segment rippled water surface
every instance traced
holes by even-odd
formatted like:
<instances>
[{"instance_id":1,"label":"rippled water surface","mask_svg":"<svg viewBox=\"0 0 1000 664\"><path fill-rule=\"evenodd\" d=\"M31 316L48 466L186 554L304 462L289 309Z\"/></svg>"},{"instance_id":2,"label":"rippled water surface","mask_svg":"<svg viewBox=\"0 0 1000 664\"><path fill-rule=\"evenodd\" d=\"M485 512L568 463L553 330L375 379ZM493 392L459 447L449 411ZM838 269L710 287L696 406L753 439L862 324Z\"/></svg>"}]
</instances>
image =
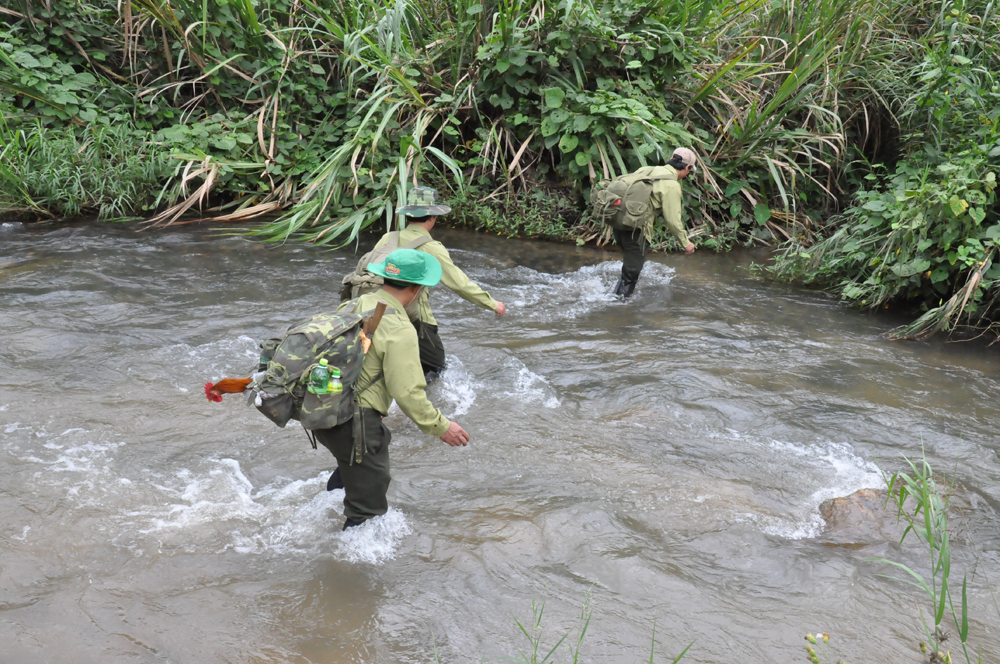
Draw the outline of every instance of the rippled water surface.
<instances>
[{"instance_id":1,"label":"rippled water surface","mask_svg":"<svg viewBox=\"0 0 1000 664\"><path fill-rule=\"evenodd\" d=\"M440 288L432 295L451 367L428 391L433 401L472 433L470 447L456 450L422 434L393 407L391 512L361 528L341 534L342 492L323 491L334 460L325 450L312 451L301 428L278 429L238 398L208 403L200 387L206 380L245 375L256 359L256 341L309 314L336 307L340 277L357 261L353 253L293 245L273 247L186 229L142 233L106 225L0 229L0 662L433 662L500 661L528 645L514 620L531 621L531 600L544 601L543 645L574 629L589 592L594 615L583 644L583 662L647 662L655 620L657 662L668 662L693 640L686 662L804 662L804 632L828 631L848 662L918 662L918 591L878 576L889 570L869 560L883 555L925 569L918 548L886 542L837 547L824 535L819 502L881 483L878 467L899 469L902 454L919 455L922 442L937 470L957 478L954 569L970 572L973 641L992 663L1000 652L1000 567L997 351L982 344L898 343L883 336L898 320L846 310L822 295L754 279L746 255L657 256L647 265L635 300L625 305L609 299L621 254L442 230L457 263L510 309L502 321Z\"/></svg>"}]
</instances>

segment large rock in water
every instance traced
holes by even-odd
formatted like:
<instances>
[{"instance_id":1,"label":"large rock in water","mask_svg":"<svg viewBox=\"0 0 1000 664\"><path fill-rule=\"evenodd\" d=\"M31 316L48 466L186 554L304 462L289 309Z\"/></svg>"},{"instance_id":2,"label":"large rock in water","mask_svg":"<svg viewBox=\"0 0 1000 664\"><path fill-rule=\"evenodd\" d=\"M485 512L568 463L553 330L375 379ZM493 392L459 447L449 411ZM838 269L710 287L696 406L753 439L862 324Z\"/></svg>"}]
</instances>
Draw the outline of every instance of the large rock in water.
<instances>
[{"instance_id":1,"label":"large rock in water","mask_svg":"<svg viewBox=\"0 0 1000 664\"><path fill-rule=\"evenodd\" d=\"M885 541L898 542L905 526L901 526L897 521L895 503L886 505L886 490L862 489L848 496L830 499L821 503L819 510L825 524L824 532L821 538L835 544L848 545L862 545Z\"/></svg>"}]
</instances>

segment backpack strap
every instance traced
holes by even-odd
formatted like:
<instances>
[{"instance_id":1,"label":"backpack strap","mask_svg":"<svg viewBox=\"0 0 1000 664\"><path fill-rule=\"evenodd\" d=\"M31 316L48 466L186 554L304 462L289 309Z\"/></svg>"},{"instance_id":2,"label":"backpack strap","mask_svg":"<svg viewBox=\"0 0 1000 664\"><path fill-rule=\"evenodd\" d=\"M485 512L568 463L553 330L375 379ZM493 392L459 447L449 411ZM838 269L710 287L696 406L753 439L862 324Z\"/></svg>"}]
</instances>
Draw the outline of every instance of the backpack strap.
<instances>
[{"instance_id":1,"label":"backpack strap","mask_svg":"<svg viewBox=\"0 0 1000 664\"><path fill-rule=\"evenodd\" d=\"M360 395L374 385L384 378L384 371L380 370L373 379L368 382L365 386L359 389L355 388L353 399L352 436L352 450L349 465L360 464L366 451L365 436L363 417L361 412Z\"/></svg>"},{"instance_id":2,"label":"backpack strap","mask_svg":"<svg viewBox=\"0 0 1000 664\"><path fill-rule=\"evenodd\" d=\"M433 238L428 236L420 236L400 247L404 249L416 249L425 244L429 242L433 241Z\"/></svg>"}]
</instances>

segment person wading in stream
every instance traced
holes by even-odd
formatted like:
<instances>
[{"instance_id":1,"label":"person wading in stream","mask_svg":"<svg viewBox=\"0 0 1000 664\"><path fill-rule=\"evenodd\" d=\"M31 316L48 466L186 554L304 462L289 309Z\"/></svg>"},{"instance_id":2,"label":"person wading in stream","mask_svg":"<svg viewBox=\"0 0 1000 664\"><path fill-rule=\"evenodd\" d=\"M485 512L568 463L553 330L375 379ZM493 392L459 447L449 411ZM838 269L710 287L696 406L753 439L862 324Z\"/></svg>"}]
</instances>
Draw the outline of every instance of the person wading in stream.
<instances>
[{"instance_id":1,"label":"person wading in stream","mask_svg":"<svg viewBox=\"0 0 1000 664\"><path fill-rule=\"evenodd\" d=\"M390 481L389 443L392 435L382 421L394 399L405 414L425 433L436 436L452 447L468 445L469 435L460 425L447 419L429 401L424 390L426 383L421 369L417 333L404 308L418 297L425 287L432 287L441 280L442 266L433 255L410 249L399 249L389 254L381 263L367 265L370 272L383 278L383 286L375 292L363 295L357 300L343 303L340 308L359 313L373 311L380 300L388 305L366 353L356 388L356 397L360 404L360 417L333 428L313 431L318 442L327 447L339 463L328 482L327 489L345 488L344 511L346 518L344 529L362 524L369 519L386 513L388 507L386 495Z\"/></svg>"},{"instance_id":2,"label":"person wading in stream","mask_svg":"<svg viewBox=\"0 0 1000 664\"><path fill-rule=\"evenodd\" d=\"M355 272L346 276L343 281L345 289L341 296L348 296L347 287L350 286L349 297L353 298L377 288L378 280L365 270L364 265L381 260L381 255L398 247L418 250L434 257L440 263L442 271L441 283L467 301L493 311L501 318L506 312L505 304L495 300L452 262L449 252L442 243L433 239L431 233L439 216L451 212L451 207L438 203L436 189L416 185L408 192L407 205L397 209L395 213L405 215L407 223L403 230L387 233L379 241L371 253L362 258ZM424 289L406 310L418 334L421 364L428 382L433 380L446 368L446 358L443 343L438 332L438 324L431 310L428 290Z\"/></svg>"},{"instance_id":3,"label":"person wading in stream","mask_svg":"<svg viewBox=\"0 0 1000 664\"><path fill-rule=\"evenodd\" d=\"M681 217L682 199L680 180L695 172L697 156L689 148L676 148L667 165L645 167L607 183L592 197L598 214L610 225L616 242L623 249L623 264L620 278L615 288L615 295L623 299L629 298L635 289L649 249L649 239L652 234L658 210L667 227L689 255L696 249L689 239Z\"/></svg>"}]
</instances>

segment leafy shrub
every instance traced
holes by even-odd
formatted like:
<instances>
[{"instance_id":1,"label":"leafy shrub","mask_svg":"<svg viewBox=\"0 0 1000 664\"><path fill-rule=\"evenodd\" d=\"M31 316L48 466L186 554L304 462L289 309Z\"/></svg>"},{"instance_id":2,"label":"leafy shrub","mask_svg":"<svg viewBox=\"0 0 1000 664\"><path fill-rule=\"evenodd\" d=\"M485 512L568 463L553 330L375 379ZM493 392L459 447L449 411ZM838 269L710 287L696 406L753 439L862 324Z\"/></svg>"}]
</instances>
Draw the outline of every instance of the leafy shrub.
<instances>
[{"instance_id":1,"label":"leafy shrub","mask_svg":"<svg viewBox=\"0 0 1000 664\"><path fill-rule=\"evenodd\" d=\"M994 264L1000 239L1000 211L995 190L1000 169L1000 85L991 73L1000 63L1000 52L994 42L997 20L985 3L970 2L947 9L925 27L919 39L918 60L890 65L872 80L893 103L903 124L902 159L890 166L872 165L860 183L851 208L830 223L831 235L812 246L801 238L792 241L778 257L774 271L780 276L825 286L848 301L868 308L904 302L925 313L916 321L899 332L903 336L920 336L939 330L952 330L961 323L988 323L1000 292L1000 266Z\"/></svg>"}]
</instances>

